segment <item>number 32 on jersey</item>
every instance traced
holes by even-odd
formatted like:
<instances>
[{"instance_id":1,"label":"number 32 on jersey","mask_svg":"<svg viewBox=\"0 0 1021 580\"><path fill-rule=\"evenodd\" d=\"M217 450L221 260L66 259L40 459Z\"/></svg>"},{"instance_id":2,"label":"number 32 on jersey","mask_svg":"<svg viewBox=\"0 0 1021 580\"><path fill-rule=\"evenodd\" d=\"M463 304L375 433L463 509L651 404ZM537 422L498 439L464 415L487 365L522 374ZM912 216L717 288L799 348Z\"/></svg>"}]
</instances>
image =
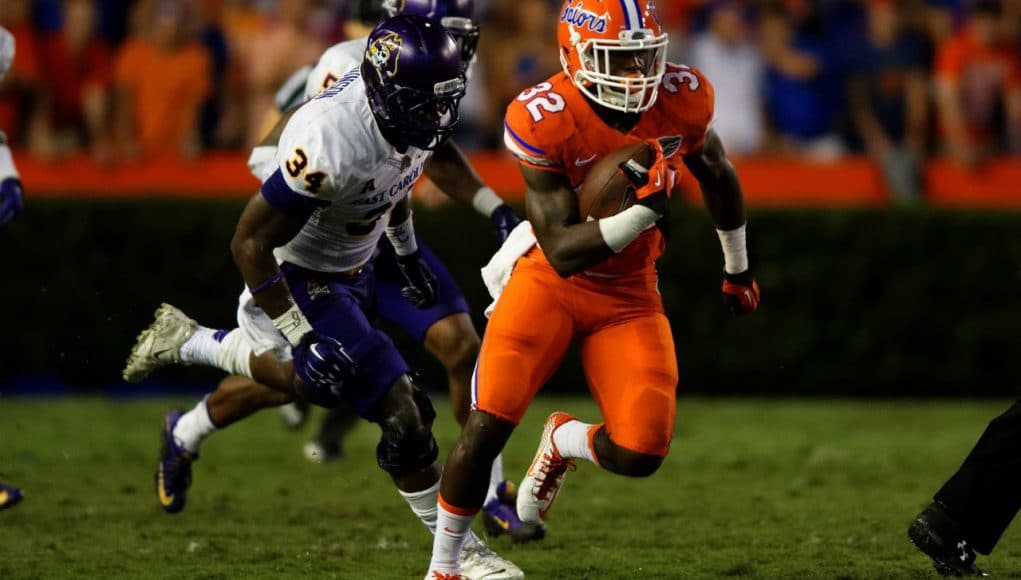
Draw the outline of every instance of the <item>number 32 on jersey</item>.
<instances>
[{"instance_id":1,"label":"number 32 on jersey","mask_svg":"<svg viewBox=\"0 0 1021 580\"><path fill-rule=\"evenodd\" d=\"M542 82L520 93L516 100L520 102L525 102L525 107L532 117L533 121L538 122L544 118L544 112L553 113L558 113L562 111L566 108L566 102L563 96L557 93L551 91L553 85L549 82Z\"/></svg>"}]
</instances>

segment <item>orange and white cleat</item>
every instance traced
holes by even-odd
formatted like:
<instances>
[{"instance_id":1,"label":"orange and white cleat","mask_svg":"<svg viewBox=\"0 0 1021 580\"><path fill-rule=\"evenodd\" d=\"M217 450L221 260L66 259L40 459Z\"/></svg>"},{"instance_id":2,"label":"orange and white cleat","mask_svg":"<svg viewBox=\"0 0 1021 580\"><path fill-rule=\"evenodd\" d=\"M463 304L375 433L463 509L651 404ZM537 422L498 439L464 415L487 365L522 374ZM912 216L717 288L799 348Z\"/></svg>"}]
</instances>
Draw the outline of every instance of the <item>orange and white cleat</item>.
<instances>
[{"instance_id":1,"label":"orange and white cleat","mask_svg":"<svg viewBox=\"0 0 1021 580\"><path fill-rule=\"evenodd\" d=\"M576 418L564 412L554 412L547 418L541 439L535 457L518 490L516 505L518 516L522 522L537 524L542 523L562 487L567 470L574 468L574 463L571 459L562 457L553 441L554 430Z\"/></svg>"}]
</instances>

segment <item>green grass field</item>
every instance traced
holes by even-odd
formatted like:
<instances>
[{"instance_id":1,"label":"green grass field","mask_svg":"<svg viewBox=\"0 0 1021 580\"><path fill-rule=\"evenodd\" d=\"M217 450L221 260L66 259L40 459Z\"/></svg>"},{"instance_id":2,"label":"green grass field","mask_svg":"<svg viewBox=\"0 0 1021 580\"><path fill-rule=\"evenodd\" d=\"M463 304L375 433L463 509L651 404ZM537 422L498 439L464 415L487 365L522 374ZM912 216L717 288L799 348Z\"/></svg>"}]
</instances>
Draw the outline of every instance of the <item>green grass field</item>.
<instances>
[{"instance_id":1,"label":"green grass field","mask_svg":"<svg viewBox=\"0 0 1021 580\"><path fill-rule=\"evenodd\" d=\"M917 402L681 399L673 451L658 474L647 480L627 480L583 464L569 478L549 521L550 533L544 542L517 547L503 538L493 540L492 547L522 567L530 578L935 578L928 562L906 541L906 525L948 475L954 470L990 419L1009 406L1006 402ZM208 442L194 471L194 484L185 513L172 517L158 509L151 486L161 412L175 401L116 402L93 399L9 400L0 401L0 470L6 479L27 489L24 503L0 514L0 578L422 578L429 558L430 538L374 464L376 428L365 424L351 436L346 460L323 466L310 464L299 454L305 435L284 431L275 412L266 412L220 433ZM509 478L518 479L530 460L544 415L558 407L597 420L595 405L585 398L538 399L504 454ZM1021 577L1021 532L1012 528L985 566L998 577ZM443 450L449 449L456 431L445 406L436 427Z\"/></svg>"}]
</instances>

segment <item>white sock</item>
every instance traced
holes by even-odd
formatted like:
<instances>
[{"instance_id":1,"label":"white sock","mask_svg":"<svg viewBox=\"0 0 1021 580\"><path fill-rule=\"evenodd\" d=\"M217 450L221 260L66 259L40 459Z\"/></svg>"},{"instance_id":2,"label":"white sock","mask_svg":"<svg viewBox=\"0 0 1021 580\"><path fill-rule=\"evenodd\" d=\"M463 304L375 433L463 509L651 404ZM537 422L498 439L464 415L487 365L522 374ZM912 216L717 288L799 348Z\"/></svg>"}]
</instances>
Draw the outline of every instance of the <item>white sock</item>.
<instances>
[{"instance_id":1,"label":"white sock","mask_svg":"<svg viewBox=\"0 0 1021 580\"><path fill-rule=\"evenodd\" d=\"M491 469L491 473L489 483L489 488L483 505L487 505L492 500L498 497L498 486L503 480L503 473L502 454L498 454L493 463Z\"/></svg>"},{"instance_id":2,"label":"white sock","mask_svg":"<svg viewBox=\"0 0 1021 580\"><path fill-rule=\"evenodd\" d=\"M194 454L198 454L202 442L217 429L210 418L204 397L193 409L182 415L175 426L172 434L178 444Z\"/></svg>"},{"instance_id":3,"label":"white sock","mask_svg":"<svg viewBox=\"0 0 1021 580\"><path fill-rule=\"evenodd\" d=\"M221 341L226 332L201 326L195 332L181 347L180 354L182 361L188 364L197 364L209 366L218 366L217 362L222 346Z\"/></svg>"},{"instance_id":4,"label":"white sock","mask_svg":"<svg viewBox=\"0 0 1021 580\"><path fill-rule=\"evenodd\" d=\"M455 513L445 508L441 497L437 504L437 522L431 561L429 570L447 573L458 573L460 570L459 557L467 535L471 534L470 526L476 512L466 513Z\"/></svg>"},{"instance_id":5,"label":"white sock","mask_svg":"<svg viewBox=\"0 0 1021 580\"><path fill-rule=\"evenodd\" d=\"M437 480L436 484L425 490L414 492L406 492L398 490L400 494L409 505L411 509L415 514L430 531L435 534L437 518L437 501L441 482Z\"/></svg>"},{"instance_id":6,"label":"white sock","mask_svg":"<svg viewBox=\"0 0 1021 580\"><path fill-rule=\"evenodd\" d=\"M590 443L591 437L599 427L576 420L565 422L553 432L553 442L560 454L566 458L581 458L596 463L593 450Z\"/></svg>"},{"instance_id":7,"label":"white sock","mask_svg":"<svg viewBox=\"0 0 1021 580\"><path fill-rule=\"evenodd\" d=\"M240 329L233 329L220 340L221 348L215 366L231 374L240 375L251 378L250 361L253 350Z\"/></svg>"},{"instance_id":8,"label":"white sock","mask_svg":"<svg viewBox=\"0 0 1021 580\"><path fill-rule=\"evenodd\" d=\"M437 511L438 495L440 487L440 480L435 485L425 490L414 492L406 492L398 490L400 494L407 502L415 514L429 530L431 533L435 534L437 522ZM480 541L473 531L469 530L464 541L464 545L467 546Z\"/></svg>"}]
</instances>

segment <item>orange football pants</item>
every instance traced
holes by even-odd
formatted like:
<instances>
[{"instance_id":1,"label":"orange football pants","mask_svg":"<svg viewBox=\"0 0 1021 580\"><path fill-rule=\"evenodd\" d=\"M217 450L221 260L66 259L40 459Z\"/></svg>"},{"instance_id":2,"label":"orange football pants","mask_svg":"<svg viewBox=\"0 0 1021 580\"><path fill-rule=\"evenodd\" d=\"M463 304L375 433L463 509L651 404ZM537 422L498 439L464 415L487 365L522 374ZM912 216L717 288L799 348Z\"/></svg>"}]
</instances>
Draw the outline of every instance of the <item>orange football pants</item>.
<instances>
[{"instance_id":1,"label":"orange football pants","mask_svg":"<svg viewBox=\"0 0 1021 580\"><path fill-rule=\"evenodd\" d=\"M472 389L474 407L517 425L534 397L560 363L571 341L577 337L588 385L604 417L607 434L614 443L632 451L660 456L667 455L674 425L678 372L673 339L656 285L658 276L652 266L641 272L612 278L579 274L564 280L555 272L537 248L518 261L486 328Z\"/></svg>"}]
</instances>

